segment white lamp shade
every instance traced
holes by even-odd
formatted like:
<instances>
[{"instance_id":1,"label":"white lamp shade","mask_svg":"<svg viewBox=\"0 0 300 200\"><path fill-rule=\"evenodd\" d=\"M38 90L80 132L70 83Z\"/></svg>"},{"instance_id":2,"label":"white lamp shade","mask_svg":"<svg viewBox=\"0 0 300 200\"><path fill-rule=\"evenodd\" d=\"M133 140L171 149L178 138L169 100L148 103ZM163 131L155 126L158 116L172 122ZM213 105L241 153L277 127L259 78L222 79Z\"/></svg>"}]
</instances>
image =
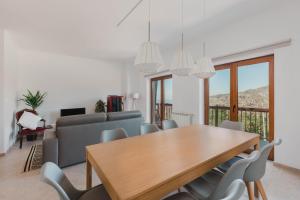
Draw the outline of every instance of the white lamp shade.
<instances>
[{"instance_id":1,"label":"white lamp shade","mask_svg":"<svg viewBox=\"0 0 300 200\"><path fill-rule=\"evenodd\" d=\"M215 75L216 72L215 71L214 65L211 59L212 58L204 57L197 61L196 68L195 66L194 71L193 69L192 75L202 79L205 79L210 78Z\"/></svg>"},{"instance_id":2,"label":"white lamp shade","mask_svg":"<svg viewBox=\"0 0 300 200\"><path fill-rule=\"evenodd\" d=\"M188 52L181 49L179 50L178 50L174 57L174 58L171 70L172 73L179 76L189 76L192 71L193 68L195 67L194 62L192 55Z\"/></svg>"},{"instance_id":3,"label":"white lamp shade","mask_svg":"<svg viewBox=\"0 0 300 200\"><path fill-rule=\"evenodd\" d=\"M135 60L135 66L138 67L139 71L143 72L144 73L154 73L159 71L159 70L163 65L163 61L158 44L150 41L149 41L142 44L139 50Z\"/></svg>"}]
</instances>

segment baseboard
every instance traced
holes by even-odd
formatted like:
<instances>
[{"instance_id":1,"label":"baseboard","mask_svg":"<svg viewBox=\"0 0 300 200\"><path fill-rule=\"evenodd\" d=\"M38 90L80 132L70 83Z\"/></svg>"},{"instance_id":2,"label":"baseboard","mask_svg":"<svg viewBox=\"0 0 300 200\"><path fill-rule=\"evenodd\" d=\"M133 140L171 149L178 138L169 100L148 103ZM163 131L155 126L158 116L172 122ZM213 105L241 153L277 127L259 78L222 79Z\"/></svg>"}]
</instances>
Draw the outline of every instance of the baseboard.
<instances>
[{"instance_id":1,"label":"baseboard","mask_svg":"<svg viewBox=\"0 0 300 200\"><path fill-rule=\"evenodd\" d=\"M15 143L13 143L7 150L6 152L0 153L0 157L2 157L8 154L12 149Z\"/></svg>"},{"instance_id":2,"label":"baseboard","mask_svg":"<svg viewBox=\"0 0 300 200\"><path fill-rule=\"evenodd\" d=\"M291 172L294 173L300 174L300 169L299 169L292 167L291 167L287 165L275 162L273 162L273 165L277 167L279 167L286 170Z\"/></svg>"}]
</instances>

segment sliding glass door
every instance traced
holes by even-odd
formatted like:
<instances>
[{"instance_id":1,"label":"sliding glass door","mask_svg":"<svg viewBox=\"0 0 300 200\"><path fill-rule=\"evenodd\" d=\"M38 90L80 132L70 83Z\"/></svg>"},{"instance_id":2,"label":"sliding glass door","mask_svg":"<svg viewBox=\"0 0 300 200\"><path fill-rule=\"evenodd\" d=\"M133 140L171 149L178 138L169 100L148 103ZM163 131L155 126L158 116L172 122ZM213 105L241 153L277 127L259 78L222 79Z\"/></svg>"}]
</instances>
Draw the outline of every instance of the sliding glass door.
<instances>
[{"instance_id":1,"label":"sliding glass door","mask_svg":"<svg viewBox=\"0 0 300 200\"><path fill-rule=\"evenodd\" d=\"M270 125L269 123L270 119L270 101L269 68L269 62L260 62L262 63L253 64L241 63L238 68L237 72L238 82L237 90L238 94L238 117L237 115L238 121L242 122L245 130L249 132L252 132L260 134L262 141L266 141L269 139Z\"/></svg>"},{"instance_id":2,"label":"sliding glass door","mask_svg":"<svg viewBox=\"0 0 300 200\"><path fill-rule=\"evenodd\" d=\"M259 134L261 138L261 144L263 145L270 141L272 141L274 137L274 59L272 55L263 57L215 66L216 71L216 75L209 80L205 80L205 123L214 126L218 126L225 120L238 121L242 122L245 131Z\"/></svg>"},{"instance_id":3,"label":"sliding glass door","mask_svg":"<svg viewBox=\"0 0 300 200\"><path fill-rule=\"evenodd\" d=\"M161 124L162 120L169 119L171 118L172 108L172 74L167 76L158 77L151 79L151 123L154 123L161 127Z\"/></svg>"}]
</instances>

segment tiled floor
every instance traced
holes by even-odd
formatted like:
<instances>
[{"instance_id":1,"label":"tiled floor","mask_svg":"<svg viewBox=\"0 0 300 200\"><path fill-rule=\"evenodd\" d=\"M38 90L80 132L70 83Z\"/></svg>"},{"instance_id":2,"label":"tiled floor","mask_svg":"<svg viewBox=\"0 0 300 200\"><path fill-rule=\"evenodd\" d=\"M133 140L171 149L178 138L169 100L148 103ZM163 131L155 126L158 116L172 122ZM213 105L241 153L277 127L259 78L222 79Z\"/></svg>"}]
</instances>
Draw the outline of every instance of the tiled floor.
<instances>
[{"instance_id":1,"label":"tiled floor","mask_svg":"<svg viewBox=\"0 0 300 200\"><path fill-rule=\"evenodd\" d=\"M46 200L54 200L59 198L56 192L49 186L43 183L39 180L40 170L36 170L25 173L22 172L28 152L33 143L26 142L22 150L19 150L17 145L13 147L9 153L6 156L0 157L0 199L3 200ZM269 200L300 200L300 174L296 172L288 171L285 169L273 166L272 162L269 162L267 168L267 173L263 180L264 185L269 198ZM71 167L65 168L64 171L74 185L79 188L83 189L85 186L85 163ZM99 180L95 174L93 178L93 184L99 184ZM246 192L242 200L247 199L247 195Z\"/></svg>"}]
</instances>

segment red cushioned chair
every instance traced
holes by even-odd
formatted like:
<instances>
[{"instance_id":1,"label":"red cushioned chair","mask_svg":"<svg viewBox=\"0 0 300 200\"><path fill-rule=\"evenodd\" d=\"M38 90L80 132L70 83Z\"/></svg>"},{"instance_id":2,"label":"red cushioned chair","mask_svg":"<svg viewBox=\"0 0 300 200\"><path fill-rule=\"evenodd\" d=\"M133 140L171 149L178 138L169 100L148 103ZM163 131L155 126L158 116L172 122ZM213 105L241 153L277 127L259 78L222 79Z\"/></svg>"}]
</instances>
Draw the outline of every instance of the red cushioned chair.
<instances>
[{"instance_id":1,"label":"red cushioned chair","mask_svg":"<svg viewBox=\"0 0 300 200\"><path fill-rule=\"evenodd\" d=\"M16 113L17 124L19 128L18 133L19 138L20 136L20 149L22 149L23 138L24 136L33 135L44 134L45 129L46 131L46 125L45 127L46 121L43 119L40 120L43 122L43 126L42 127L38 127L34 130L32 130L25 128L17 122L19 122L19 120L25 111L28 112L30 112L36 115L37 115L37 112L33 110L28 109L24 109Z\"/></svg>"}]
</instances>

